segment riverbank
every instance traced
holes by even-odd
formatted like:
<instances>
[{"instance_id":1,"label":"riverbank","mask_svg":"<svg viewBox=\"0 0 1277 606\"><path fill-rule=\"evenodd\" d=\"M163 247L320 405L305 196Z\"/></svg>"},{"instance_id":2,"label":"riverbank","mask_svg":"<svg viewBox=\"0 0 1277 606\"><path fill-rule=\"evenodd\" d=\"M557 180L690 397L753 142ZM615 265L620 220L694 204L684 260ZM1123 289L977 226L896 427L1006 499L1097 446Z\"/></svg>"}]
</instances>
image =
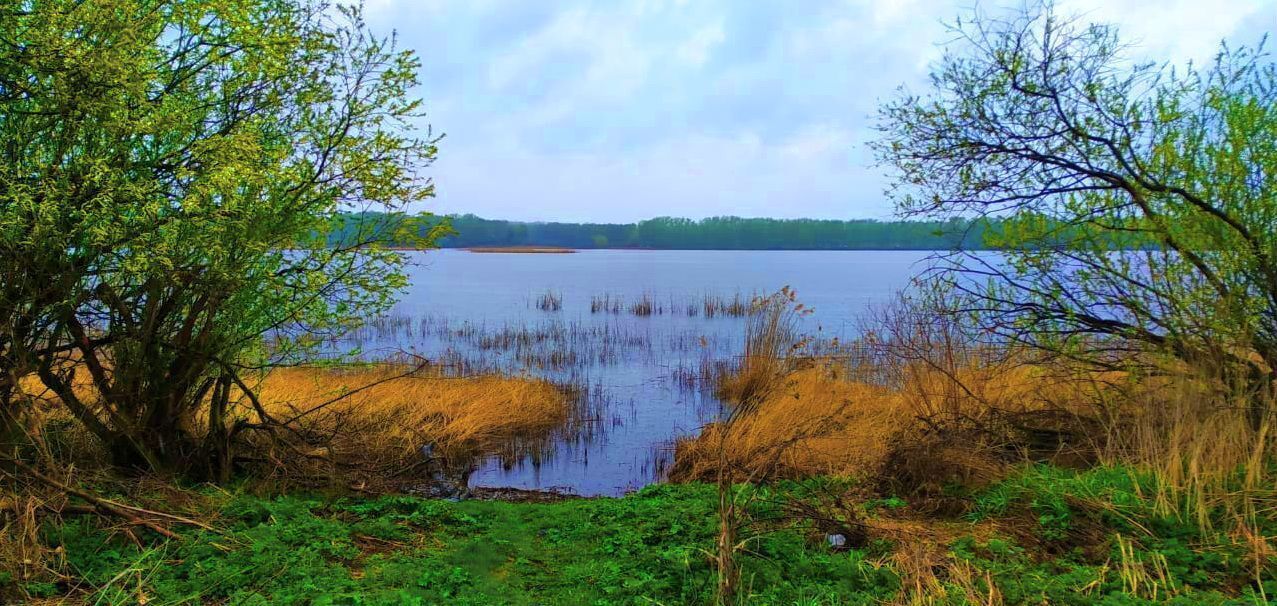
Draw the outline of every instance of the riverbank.
<instances>
[{"instance_id":1,"label":"riverbank","mask_svg":"<svg viewBox=\"0 0 1277 606\"><path fill-rule=\"evenodd\" d=\"M721 379L752 410L725 434L714 428L679 449L684 478L713 479L698 450L722 436L728 471L771 481L732 486L726 498L742 505L734 537L739 604L857 605L862 604L1166 604L1265 605L1277 591L1277 527L1271 490L1252 481L1261 470L1235 469L1205 486L1206 476L1176 477L1173 468L1104 460L1077 466L1006 455L989 474L979 465L1001 450L966 436L959 442L920 442L928 433L900 433L901 424L920 413L900 399L935 393L936 377L920 373L905 392L874 391L840 371L806 360L780 365L748 364ZM222 486L183 484L162 478L121 476L107 469L57 471L56 479L82 492L33 485L5 499L6 522L0 538L0 602L32 604L714 604L723 496L715 484L656 484L620 498L576 498L532 491L480 489L448 499L424 498L394 482L352 483L349 469L316 486L297 481L305 459L279 460L295 468L274 476L259 472ZM262 388L273 414L328 401L331 392L348 394L330 422L347 424L369 419L397 419L414 410L442 437L447 427L531 427L502 412L538 400L558 411L563 403L547 383L511 378L399 377L386 367L347 370L281 369ZM1044 375L1027 367L1018 374L1002 371L958 375L972 391L954 409L965 420L980 401L987 426L991 411L1025 399L1030 387L1043 396ZM350 465L358 451L339 447L318 456L331 470ZM367 439L394 428L377 421L352 433ZM789 445L783 453L757 448L765 442ZM309 431L334 431L326 421L309 426ZM780 373L745 381L748 371ZM62 437L54 431L44 437L56 447ZM529 407L528 422L545 415Z\"/></svg>"},{"instance_id":2,"label":"riverbank","mask_svg":"<svg viewBox=\"0 0 1277 606\"><path fill-rule=\"evenodd\" d=\"M713 485L656 485L623 498L577 499L551 503L434 500L407 496L359 498L296 494L260 497L243 490L130 488L120 499L207 520L216 531L182 528L177 539L69 513L39 517L43 551L28 554L27 577L6 576L0 586L6 599L33 604L671 604L712 604L715 570L709 558L717 534ZM1260 604L1277 589L1277 581L1255 567L1267 555L1221 533L1201 533L1194 525L1158 511L1148 475L1126 468L1099 468L1084 472L1032 465L989 488L962 496L970 511L963 516L936 516L899 497L876 497L856 482L816 479L778 485L753 507L760 521L750 532L742 559L743 603L820 605L903 603L966 604ZM849 550L831 547L838 520L863 519L865 543Z\"/></svg>"}]
</instances>

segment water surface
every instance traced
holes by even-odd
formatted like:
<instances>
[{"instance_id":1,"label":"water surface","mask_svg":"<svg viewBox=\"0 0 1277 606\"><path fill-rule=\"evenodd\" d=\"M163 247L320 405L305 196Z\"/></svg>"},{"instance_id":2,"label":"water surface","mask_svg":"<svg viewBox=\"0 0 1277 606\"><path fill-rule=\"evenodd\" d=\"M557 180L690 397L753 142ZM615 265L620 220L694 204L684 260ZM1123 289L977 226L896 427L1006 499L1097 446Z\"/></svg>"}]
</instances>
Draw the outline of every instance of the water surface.
<instances>
[{"instance_id":1,"label":"water surface","mask_svg":"<svg viewBox=\"0 0 1277 606\"><path fill-rule=\"evenodd\" d=\"M412 284L392 315L409 319L406 329L381 347L409 349L426 356L472 360L508 372L524 372L586 386L591 423L586 431L563 437L550 453L509 465L497 460L485 461L471 477L471 485L565 490L584 495L617 495L657 480L671 456L673 439L694 432L721 412L723 406L705 389L696 389L680 378L707 363L738 357L743 345L744 318L719 315L708 319L698 310L688 315L707 295L729 299L773 292L788 284L814 313L803 320L803 330L824 337L854 338L859 319L873 304L886 302L920 270L928 253L913 251L645 251L591 250L568 254L494 254L446 250L413 254ZM622 299L621 313L591 313L591 298L606 295ZM628 305L646 296L660 313L640 317L629 312ZM548 292L562 297L561 310L539 310L538 299Z\"/></svg>"}]
</instances>

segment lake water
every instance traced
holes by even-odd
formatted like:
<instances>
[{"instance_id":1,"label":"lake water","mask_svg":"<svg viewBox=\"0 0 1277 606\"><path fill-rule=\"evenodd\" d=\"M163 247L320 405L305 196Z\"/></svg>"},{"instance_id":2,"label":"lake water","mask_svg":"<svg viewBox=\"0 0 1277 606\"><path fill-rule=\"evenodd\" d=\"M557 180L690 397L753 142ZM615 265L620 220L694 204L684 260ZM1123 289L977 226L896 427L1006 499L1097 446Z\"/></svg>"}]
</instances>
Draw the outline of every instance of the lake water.
<instances>
[{"instance_id":1,"label":"lake water","mask_svg":"<svg viewBox=\"0 0 1277 606\"><path fill-rule=\"evenodd\" d=\"M929 253L914 251L585 251L569 254L492 254L445 250L413 254L412 284L394 311L404 329L376 343L387 350L405 349L427 356L464 360L476 368L528 373L586 386L589 427L562 437L550 452L511 463L494 460L484 462L469 478L472 486L565 490L583 495L619 495L657 480L670 459L675 438L694 433L723 409L708 389L694 387L686 377L705 364L732 359L743 350L745 319L724 314L706 317L702 309L705 297L747 300L751 295L772 293L787 285L796 290L800 302L816 311L803 319L803 331L825 337L854 338L860 317L874 304L886 302L921 270ZM548 293L562 299L559 310L540 309L540 298ZM652 315L634 315L629 306L644 299L652 303ZM591 304L607 296L607 309L591 311Z\"/></svg>"}]
</instances>

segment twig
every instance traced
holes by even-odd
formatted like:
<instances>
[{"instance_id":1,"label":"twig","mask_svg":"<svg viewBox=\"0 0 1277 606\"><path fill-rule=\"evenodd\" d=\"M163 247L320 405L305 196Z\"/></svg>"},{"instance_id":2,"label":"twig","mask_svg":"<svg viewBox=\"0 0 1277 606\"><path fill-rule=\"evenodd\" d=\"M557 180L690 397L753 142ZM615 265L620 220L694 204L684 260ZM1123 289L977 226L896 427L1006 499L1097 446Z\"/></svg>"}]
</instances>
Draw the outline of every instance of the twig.
<instances>
[{"instance_id":1,"label":"twig","mask_svg":"<svg viewBox=\"0 0 1277 606\"><path fill-rule=\"evenodd\" d=\"M45 484L86 501L98 510L123 518L132 524L142 526L170 539L180 538L177 534L152 520L146 519L148 517L158 518L181 524L197 527L204 530L220 534L221 532L204 523L182 516L131 506L98 496L86 490L74 487L43 474L21 461L3 456L7 463L12 464L27 475ZM16 479L23 479L13 474L7 472Z\"/></svg>"}]
</instances>

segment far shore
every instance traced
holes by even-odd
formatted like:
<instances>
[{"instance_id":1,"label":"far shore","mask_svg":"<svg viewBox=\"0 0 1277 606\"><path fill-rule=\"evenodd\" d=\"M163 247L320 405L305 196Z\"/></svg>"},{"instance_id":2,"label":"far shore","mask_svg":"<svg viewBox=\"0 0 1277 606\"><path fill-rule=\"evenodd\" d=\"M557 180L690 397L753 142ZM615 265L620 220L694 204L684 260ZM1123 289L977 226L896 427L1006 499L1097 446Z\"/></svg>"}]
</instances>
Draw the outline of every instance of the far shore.
<instances>
[{"instance_id":1,"label":"far shore","mask_svg":"<svg viewBox=\"0 0 1277 606\"><path fill-rule=\"evenodd\" d=\"M426 252L438 250L455 250L479 253L496 253L567 254L585 251L632 251L643 252L666 251L701 252L945 252L951 249L919 248L734 248L663 248L641 247L594 247L576 248L545 246L494 246L460 247L449 246L435 247L389 246L390 250L413 252ZM984 251L996 252L996 249L979 248L962 249L969 252Z\"/></svg>"}]
</instances>

